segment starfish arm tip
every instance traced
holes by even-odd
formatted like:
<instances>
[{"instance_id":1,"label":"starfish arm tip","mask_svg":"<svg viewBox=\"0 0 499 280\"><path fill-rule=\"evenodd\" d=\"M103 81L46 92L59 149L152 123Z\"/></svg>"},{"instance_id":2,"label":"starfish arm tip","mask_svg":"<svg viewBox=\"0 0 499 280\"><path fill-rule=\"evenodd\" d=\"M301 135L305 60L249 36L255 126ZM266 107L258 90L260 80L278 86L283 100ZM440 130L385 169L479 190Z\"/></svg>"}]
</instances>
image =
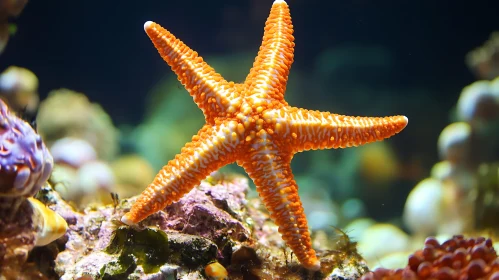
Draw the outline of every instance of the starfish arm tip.
<instances>
[{"instance_id":1,"label":"starfish arm tip","mask_svg":"<svg viewBox=\"0 0 499 280\"><path fill-rule=\"evenodd\" d=\"M145 22L144 27L144 29L147 33L148 28L149 30L150 28L153 23L152 21L149 21Z\"/></svg>"},{"instance_id":2,"label":"starfish arm tip","mask_svg":"<svg viewBox=\"0 0 499 280\"><path fill-rule=\"evenodd\" d=\"M273 4L275 4L286 3L284 0L275 0Z\"/></svg>"},{"instance_id":3,"label":"starfish arm tip","mask_svg":"<svg viewBox=\"0 0 499 280\"><path fill-rule=\"evenodd\" d=\"M128 216L128 214L126 214L121 218L121 222L127 225L132 226L136 224L136 223L131 220Z\"/></svg>"},{"instance_id":4,"label":"starfish arm tip","mask_svg":"<svg viewBox=\"0 0 499 280\"><path fill-rule=\"evenodd\" d=\"M404 127L405 128L408 124L408 118L406 116L402 116L403 123L405 124Z\"/></svg>"},{"instance_id":5,"label":"starfish arm tip","mask_svg":"<svg viewBox=\"0 0 499 280\"><path fill-rule=\"evenodd\" d=\"M316 271L320 270L321 266L321 264L319 260L316 261L310 266L306 268L310 270L312 271Z\"/></svg>"}]
</instances>

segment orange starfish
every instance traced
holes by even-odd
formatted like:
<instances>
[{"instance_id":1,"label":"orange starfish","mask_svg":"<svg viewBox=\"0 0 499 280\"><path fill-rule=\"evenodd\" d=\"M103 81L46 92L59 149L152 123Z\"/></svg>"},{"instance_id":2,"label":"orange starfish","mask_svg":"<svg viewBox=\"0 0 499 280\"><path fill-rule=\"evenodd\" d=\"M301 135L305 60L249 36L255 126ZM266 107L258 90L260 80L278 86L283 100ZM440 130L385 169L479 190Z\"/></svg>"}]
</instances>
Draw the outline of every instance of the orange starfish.
<instances>
[{"instance_id":1,"label":"orange starfish","mask_svg":"<svg viewBox=\"0 0 499 280\"><path fill-rule=\"evenodd\" d=\"M288 5L282 0L275 0L265 27L262 45L251 70L243 84L227 82L196 53L158 24L146 21L144 28L162 57L177 75L205 116L206 123L178 155L165 166L140 196L130 210L122 219L125 224L133 225L178 200L212 172L223 166L234 162L243 167L255 183L257 190L286 243L305 267L317 271L321 266L312 247L307 222L290 166L291 159L295 153L312 149L342 148L356 146L390 137L403 129L409 120L404 116L397 116L380 118L343 116L326 112L313 111L289 106L284 98L288 76L293 59L294 43L293 30Z\"/></svg>"}]
</instances>

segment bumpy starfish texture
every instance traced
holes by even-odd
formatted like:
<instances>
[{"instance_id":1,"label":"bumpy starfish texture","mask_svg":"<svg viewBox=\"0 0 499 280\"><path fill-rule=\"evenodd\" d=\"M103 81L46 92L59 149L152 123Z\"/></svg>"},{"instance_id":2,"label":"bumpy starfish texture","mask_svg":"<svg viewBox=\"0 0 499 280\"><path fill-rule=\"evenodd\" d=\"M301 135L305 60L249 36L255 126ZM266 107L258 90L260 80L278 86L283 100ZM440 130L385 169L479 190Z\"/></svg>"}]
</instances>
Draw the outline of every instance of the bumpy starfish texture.
<instances>
[{"instance_id":1,"label":"bumpy starfish texture","mask_svg":"<svg viewBox=\"0 0 499 280\"><path fill-rule=\"evenodd\" d=\"M205 116L206 123L177 156L161 169L153 181L143 192L122 220L125 224L133 225L178 200L212 172L227 164L235 162L242 166L255 183L257 190L286 243L305 267L317 271L321 266L312 247L307 222L290 166L291 160L294 154L305 150L352 147L384 139L400 132L408 123L406 116L396 116L380 118L343 116L326 112L313 111L289 106L284 98L288 76L293 59L294 44L293 29L289 9L284 0L275 0L265 26L262 45L251 70L243 84L227 82L196 53L158 24L151 22L145 23L145 30L162 57L176 74Z\"/></svg>"}]
</instances>

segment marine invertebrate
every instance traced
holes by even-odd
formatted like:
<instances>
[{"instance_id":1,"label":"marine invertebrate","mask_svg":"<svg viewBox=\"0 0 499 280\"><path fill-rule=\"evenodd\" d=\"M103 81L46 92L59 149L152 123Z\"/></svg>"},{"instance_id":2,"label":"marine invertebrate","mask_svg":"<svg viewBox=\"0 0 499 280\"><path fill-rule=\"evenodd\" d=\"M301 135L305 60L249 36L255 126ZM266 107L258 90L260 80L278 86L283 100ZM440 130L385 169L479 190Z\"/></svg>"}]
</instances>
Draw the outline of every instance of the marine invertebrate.
<instances>
[{"instance_id":1,"label":"marine invertebrate","mask_svg":"<svg viewBox=\"0 0 499 280\"><path fill-rule=\"evenodd\" d=\"M41 136L37 134L29 124L12 114L6 104L0 100L0 197L29 197L34 195L43 185L50 175L53 165L53 159L42 141Z\"/></svg>"},{"instance_id":2,"label":"marine invertebrate","mask_svg":"<svg viewBox=\"0 0 499 280\"><path fill-rule=\"evenodd\" d=\"M59 238L65 234L68 226L66 221L58 214L49 208L44 204L38 200L30 197L28 200L30 203L34 213L39 217L38 227L35 246L42 246L46 245L55 240Z\"/></svg>"},{"instance_id":3,"label":"marine invertebrate","mask_svg":"<svg viewBox=\"0 0 499 280\"><path fill-rule=\"evenodd\" d=\"M417 251L408 257L408 265L403 269L391 270L381 268L367 274L362 277L363 280L388 279L474 279L499 279L499 260L497 254L492 245L492 240L481 237L475 238L465 238L459 234L440 244L434 237L427 238L423 249Z\"/></svg>"},{"instance_id":4,"label":"marine invertebrate","mask_svg":"<svg viewBox=\"0 0 499 280\"><path fill-rule=\"evenodd\" d=\"M10 112L6 104L0 99L0 274L10 279L26 278L22 275L29 251L35 246L41 246L53 241L63 235L67 227L65 220L37 200L31 197L36 194L49 177L53 164L52 158L41 138L30 125Z\"/></svg>"},{"instance_id":5,"label":"marine invertebrate","mask_svg":"<svg viewBox=\"0 0 499 280\"><path fill-rule=\"evenodd\" d=\"M288 7L284 0L275 0L265 27L262 45L248 76L243 84L227 82L209 66L192 50L155 22L146 22L144 29L163 58L171 67L205 115L206 123L176 157L165 166L122 219L125 224L133 225L179 199L212 172L229 163L236 162L243 167L255 183L257 189L286 243L305 267L317 271L321 265L312 248L307 222L298 193L298 187L291 172L290 163L294 153L314 149L343 148L365 144L387 138L401 131L407 124L407 118L403 116L379 118L343 116L326 112L311 111L289 106L284 97L288 75L293 59L294 48L291 19Z\"/></svg>"}]
</instances>

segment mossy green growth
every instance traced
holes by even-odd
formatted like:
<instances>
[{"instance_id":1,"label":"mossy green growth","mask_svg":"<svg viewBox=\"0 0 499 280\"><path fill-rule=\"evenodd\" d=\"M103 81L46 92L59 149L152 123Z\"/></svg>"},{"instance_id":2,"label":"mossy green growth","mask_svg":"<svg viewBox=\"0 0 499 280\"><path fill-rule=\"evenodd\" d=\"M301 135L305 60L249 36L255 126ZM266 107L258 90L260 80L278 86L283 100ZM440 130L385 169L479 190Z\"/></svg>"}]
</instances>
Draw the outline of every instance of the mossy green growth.
<instances>
[{"instance_id":1,"label":"mossy green growth","mask_svg":"<svg viewBox=\"0 0 499 280\"><path fill-rule=\"evenodd\" d=\"M100 271L101 278L99 279L106 280L112 280L125 279L136 269L137 265L134 261L133 255L120 255L118 259L110 262L103 266Z\"/></svg>"},{"instance_id":2,"label":"mossy green growth","mask_svg":"<svg viewBox=\"0 0 499 280\"><path fill-rule=\"evenodd\" d=\"M109 254L115 254L119 255L116 261L110 262L102 267L101 271L102 279L115 279L115 277L124 277L133 272L138 265L142 266L146 274L158 272L161 266L169 260L171 251L168 242L168 237L165 232L157 229L146 228L146 229L139 231L129 227L119 227L114 233L111 241L105 252Z\"/></svg>"},{"instance_id":3,"label":"mossy green growth","mask_svg":"<svg viewBox=\"0 0 499 280\"><path fill-rule=\"evenodd\" d=\"M169 240L169 246L172 251L170 262L178 265L187 267L191 269L206 265L210 261L216 258L218 249L214 243L207 239L197 236L184 234L172 233L171 232Z\"/></svg>"},{"instance_id":4,"label":"mossy green growth","mask_svg":"<svg viewBox=\"0 0 499 280\"><path fill-rule=\"evenodd\" d=\"M13 23L9 23L8 26L8 33L11 35L17 34L16 33L18 29L18 26L17 25Z\"/></svg>"},{"instance_id":5,"label":"mossy green growth","mask_svg":"<svg viewBox=\"0 0 499 280\"><path fill-rule=\"evenodd\" d=\"M483 163L478 168L477 174L475 175L476 179L476 185L474 193L475 197L475 228L481 230L491 230L496 232L499 231L499 222L497 218L499 214L499 162L493 162L489 163Z\"/></svg>"}]
</instances>

